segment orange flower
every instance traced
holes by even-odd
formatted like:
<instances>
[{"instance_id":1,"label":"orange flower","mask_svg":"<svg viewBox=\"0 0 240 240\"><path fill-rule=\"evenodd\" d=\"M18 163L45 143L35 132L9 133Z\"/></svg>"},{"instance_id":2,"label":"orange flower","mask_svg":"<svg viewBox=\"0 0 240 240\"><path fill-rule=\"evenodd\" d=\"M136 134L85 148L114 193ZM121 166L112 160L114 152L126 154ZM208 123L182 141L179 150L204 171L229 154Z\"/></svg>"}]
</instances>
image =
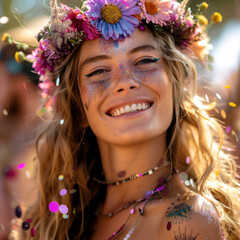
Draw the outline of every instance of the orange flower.
<instances>
[{"instance_id":1,"label":"orange flower","mask_svg":"<svg viewBox=\"0 0 240 240\"><path fill-rule=\"evenodd\" d=\"M146 0L145 5L147 13L153 15L157 13L158 11L158 9L155 3L153 2L147 2Z\"/></svg>"}]
</instances>

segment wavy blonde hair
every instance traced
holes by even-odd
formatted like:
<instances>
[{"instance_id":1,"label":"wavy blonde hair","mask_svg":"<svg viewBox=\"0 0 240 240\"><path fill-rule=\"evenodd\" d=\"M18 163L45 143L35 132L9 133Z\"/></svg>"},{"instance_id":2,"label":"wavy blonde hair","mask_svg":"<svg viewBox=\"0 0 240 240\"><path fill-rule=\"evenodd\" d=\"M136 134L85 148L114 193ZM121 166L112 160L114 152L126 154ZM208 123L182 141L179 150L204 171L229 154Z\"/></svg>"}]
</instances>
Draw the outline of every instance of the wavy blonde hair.
<instances>
[{"instance_id":1,"label":"wavy blonde hair","mask_svg":"<svg viewBox=\"0 0 240 240\"><path fill-rule=\"evenodd\" d=\"M53 75L55 79L60 75L61 82L55 93L56 99L52 120L38 138L36 146L39 163L39 179L40 183L39 200L27 213L27 217L32 219L32 225L36 230L36 239L88 239L95 219L94 213L99 202L104 200L105 194L105 187L100 187L91 178L101 176L102 169L96 139L90 128L86 128L86 118L80 96L79 76L79 54L82 49L79 45L57 69ZM223 128L217 120L209 117L199 100L195 96L196 69L192 61L181 51L177 49L171 36L163 31L160 36L151 29L153 36L153 43L162 55L166 69L173 87L174 116L171 125L168 130L167 137L168 146L167 153L173 164L175 170L188 172L190 178L194 179L196 183L196 192L211 201L218 211L227 240L237 240L240 236L240 209L239 205L240 193L240 186L236 179L236 165L234 157L223 150L223 146L227 146L228 142L224 134ZM67 220L63 219L62 215L58 212L54 214L49 211L48 205L52 200L67 205L69 210ZM75 194L68 194L62 197L58 193L63 188L76 190ZM191 164L186 164L186 156L191 156ZM58 180L59 175L65 175L63 182ZM30 233L26 232L25 239L31 239ZM64 119L64 125L60 124L60 119Z\"/></svg>"}]
</instances>

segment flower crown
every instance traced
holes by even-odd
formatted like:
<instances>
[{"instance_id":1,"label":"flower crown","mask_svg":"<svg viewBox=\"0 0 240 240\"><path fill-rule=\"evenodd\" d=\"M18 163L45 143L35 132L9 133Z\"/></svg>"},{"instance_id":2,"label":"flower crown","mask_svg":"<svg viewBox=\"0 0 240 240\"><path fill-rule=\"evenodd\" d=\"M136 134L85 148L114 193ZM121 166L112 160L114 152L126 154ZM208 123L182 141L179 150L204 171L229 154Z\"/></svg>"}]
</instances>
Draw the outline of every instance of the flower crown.
<instances>
[{"instance_id":1,"label":"flower crown","mask_svg":"<svg viewBox=\"0 0 240 240\"><path fill-rule=\"evenodd\" d=\"M34 70L40 77L40 87L46 90L45 95L52 82L48 77L50 72L54 72L56 66L79 45L86 40L93 40L102 37L108 40L110 39L114 41L122 40L128 36L132 36L137 26L141 31L145 29L145 25L151 23L157 32L167 31L172 35L176 45L181 48L186 48L191 50L192 55L197 56L204 64L208 57L210 48L209 39L207 32L208 20L202 13L208 8L208 4L204 2L198 6L198 10L197 14L192 14L190 8L186 8L189 0L183 0L180 4L175 0L86 0L81 8L72 8L61 3L59 7L56 0L51 0L51 18L48 24L38 33L37 38L39 45L31 54L25 57L22 52L16 52L16 58L18 61L25 60L32 61ZM214 13L212 17L212 21L210 25L213 23L221 22L222 18L219 13ZM14 41L7 35L3 35L3 40Z\"/></svg>"}]
</instances>

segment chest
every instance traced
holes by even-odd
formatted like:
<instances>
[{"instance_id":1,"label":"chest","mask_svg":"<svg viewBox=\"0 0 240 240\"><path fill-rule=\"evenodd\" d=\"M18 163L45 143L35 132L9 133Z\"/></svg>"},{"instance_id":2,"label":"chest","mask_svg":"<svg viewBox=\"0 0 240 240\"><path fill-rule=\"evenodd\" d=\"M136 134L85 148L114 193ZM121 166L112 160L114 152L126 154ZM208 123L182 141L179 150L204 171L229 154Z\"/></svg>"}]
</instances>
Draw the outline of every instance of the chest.
<instances>
[{"instance_id":1,"label":"chest","mask_svg":"<svg viewBox=\"0 0 240 240\"><path fill-rule=\"evenodd\" d=\"M163 236L162 232L163 224L161 223L165 221L165 212L163 208L161 212L161 210L156 213L152 212L151 209L145 209L143 215L141 215L138 207L132 215L127 211L121 213L117 216L113 216L112 218L104 219L106 218L101 219L101 218L97 221L94 232L92 236L91 240L108 240L112 239L121 240L135 239L140 240L144 240L148 239L155 240L168 240L162 237Z\"/></svg>"}]
</instances>

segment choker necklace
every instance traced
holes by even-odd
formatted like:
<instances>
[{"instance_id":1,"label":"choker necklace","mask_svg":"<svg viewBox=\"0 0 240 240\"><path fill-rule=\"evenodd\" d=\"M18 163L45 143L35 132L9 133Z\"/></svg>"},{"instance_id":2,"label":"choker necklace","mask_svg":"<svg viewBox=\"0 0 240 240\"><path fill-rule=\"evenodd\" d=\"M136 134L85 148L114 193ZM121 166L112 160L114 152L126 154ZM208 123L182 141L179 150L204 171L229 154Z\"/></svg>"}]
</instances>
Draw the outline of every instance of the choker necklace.
<instances>
[{"instance_id":1,"label":"choker necklace","mask_svg":"<svg viewBox=\"0 0 240 240\"><path fill-rule=\"evenodd\" d=\"M105 181L100 180L96 178L93 178L93 180L101 184L104 184L110 187L111 186L119 186L119 185L128 181L137 179L147 175L151 175L155 172L163 167L170 165L170 162L166 162L165 160L165 163L163 165L159 166L157 166L153 168L142 173L136 174L126 178L125 179L114 182L111 182L109 183Z\"/></svg>"}]
</instances>

